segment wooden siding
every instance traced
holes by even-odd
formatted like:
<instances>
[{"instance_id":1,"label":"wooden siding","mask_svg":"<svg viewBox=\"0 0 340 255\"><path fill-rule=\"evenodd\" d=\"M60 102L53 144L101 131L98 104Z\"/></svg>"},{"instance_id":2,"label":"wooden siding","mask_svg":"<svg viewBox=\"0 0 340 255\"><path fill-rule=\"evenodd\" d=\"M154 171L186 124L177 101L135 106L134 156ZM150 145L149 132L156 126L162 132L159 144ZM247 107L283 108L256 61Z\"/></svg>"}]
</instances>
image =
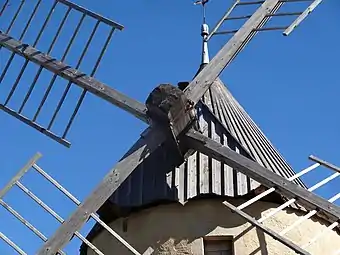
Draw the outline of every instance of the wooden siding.
<instances>
[{"instance_id":1,"label":"wooden siding","mask_svg":"<svg viewBox=\"0 0 340 255\"><path fill-rule=\"evenodd\" d=\"M172 165L172 156L160 147L153 156L148 158L141 167L136 170L110 199L110 202L125 208L139 207L159 201L177 201L184 203L189 199L206 194L213 194L233 197L245 195L258 186L258 183L228 166L200 153L193 154L187 161L177 168ZM256 161L263 166L286 178L294 175L294 171L269 141L245 111L230 93L219 78L218 78L197 106L200 127L204 134L239 153ZM296 184L305 187L301 181L297 179Z\"/></svg>"}]
</instances>

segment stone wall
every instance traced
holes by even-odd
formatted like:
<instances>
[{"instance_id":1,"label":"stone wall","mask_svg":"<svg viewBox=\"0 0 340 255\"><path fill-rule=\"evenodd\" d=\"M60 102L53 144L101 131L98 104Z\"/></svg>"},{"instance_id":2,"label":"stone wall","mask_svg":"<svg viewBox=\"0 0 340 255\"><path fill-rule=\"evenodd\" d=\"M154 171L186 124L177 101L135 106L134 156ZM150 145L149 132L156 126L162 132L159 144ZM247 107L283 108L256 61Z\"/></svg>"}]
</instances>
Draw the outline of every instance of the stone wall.
<instances>
[{"instance_id":1,"label":"stone wall","mask_svg":"<svg viewBox=\"0 0 340 255\"><path fill-rule=\"evenodd\" d=\"M120 218L109 225L142 254L169 255L186 255L190 254L203 255L203 237L233 237L234 255L286 255L295 254L294 252L269 236L254 228L239 216L231 211L222 204L222 200L210 199L203 199L188 202L185 206L179 204L161 205L131 215L127 219ZM288 238L301 246L321 231L325 230L328 224L316 217L303 222L300 226L285 234ZM340 237L336 232L327 230L324 237L306 249L313 255L331 255L340 248ZM106 231L102 231L92 242L106 255L116 254L123 255L131 255L129 251ZM265 225L278 232L296 221L303 213L292 209L288 209L265 221ZM257 218L276 208L277 204L265 202L258 202L246 209L246 212ZM229 201L236 205L244 202L234 199ZM88 254L94 254L91 250Z\"/></svg>"}]
</instances>

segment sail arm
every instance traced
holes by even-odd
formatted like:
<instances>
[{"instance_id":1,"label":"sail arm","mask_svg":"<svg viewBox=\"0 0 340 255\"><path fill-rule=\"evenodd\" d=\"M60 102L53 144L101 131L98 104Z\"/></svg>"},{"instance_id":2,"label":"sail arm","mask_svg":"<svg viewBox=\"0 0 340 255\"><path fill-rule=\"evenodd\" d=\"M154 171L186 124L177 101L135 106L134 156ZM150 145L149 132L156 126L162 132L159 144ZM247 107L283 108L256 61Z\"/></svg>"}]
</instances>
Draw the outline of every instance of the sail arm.
<instances>
[{"instance_id":1,"label":"sail arm","mask_svg":"<svg viewBox=\"0 0 340 255\"><path fill-rule=\"evenodd\" d=\"M158 130L148 128L144 134L127 153L119 163L111 170L97 187L91 194L78 208L58 229L53 235L41 248L37 253L37 255L50 255L55 254L58 250L63 248L69 241L75 232L79 230L86 222L92 213L96 213L99 209L120 186L133 172L136 168L146 160L158 147L159 143L164 137L163 133Z\"/></svg>"},{"instance_id":2,"label":"sail arm","mask_svg":"<svg viewBox=\"0 0 340 255\"><path fill-rule=\"evenodd\" d=\"M31 61L65 79L73 83L95 95L111 103L136 117L144 122L148 123L148 119L146 113L146 109L145 105L123 94L103 83L65 64L29 45L23 43L2 32L0 34L0 46Z\"/></svg>"},{"instance_id":3,"label":"sail arm","mask_svg":"<svg viewBox=\"0 0 340 255\"><path fill-rule=\"evenodd\" d=\"M185 136L184 140L190 147L215 159L221 161L269 188L275 187L277 188L277 192L286 197L296 199L298 203L308 209L313 210L317 209L324 213L328 218L334 221L338 221L340 218L340 207L337 206L325 200L311 192L280 176L268 170L257 163L239 154L224 146L201 134L195 131L189 131Z\"/></svg>"},{"instance_id":4,"label":"sail arm","mask_svg":"<svg viewBox=\"0 0 340 255\"><path fill-rule=\"evenodd\" d=\"M229 65L238 54L250 41L256 34L256 29L263 27L269 19L268 15L277 11L282 4L280 0L266 0L238 31L234 35L215 56L212 60L190 83L186 88L185 91L186 96L195 104L200 100L211 85L218 77L223 70Z\"/></svg>"}]
</instances>

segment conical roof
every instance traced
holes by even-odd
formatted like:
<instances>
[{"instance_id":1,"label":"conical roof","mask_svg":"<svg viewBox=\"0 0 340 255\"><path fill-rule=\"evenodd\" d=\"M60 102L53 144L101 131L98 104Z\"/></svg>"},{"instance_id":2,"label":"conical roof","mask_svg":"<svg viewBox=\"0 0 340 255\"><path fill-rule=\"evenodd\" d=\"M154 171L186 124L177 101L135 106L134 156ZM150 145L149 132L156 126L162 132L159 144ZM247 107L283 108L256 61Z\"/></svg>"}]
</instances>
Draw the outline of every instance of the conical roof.
<instances>
[{"instance_id":1,"label":"conical roof","mask_svg":"<svg viewBox=\"0 0 340 255\"><path fill-rule=\"evenodd\" d=\"M259 164L283 177L288 178L294 175L295 172L283 157L272 144L243 108L237 101L219 78L218 78L211 87L202 99L205 104L216 117L244 149L248 152L252 159L259 163ZM296 179L295 183L305 188L305 186L300 179Z\"/></svg>"},{"instance_id":2,"label":"conical roof","mask_svg":"<svg viewBox=\"0 0 340 255\"><path fill-rule=\"evenodd\" d=\"M209 196L222 196L235 197L254 194L253 192L260 184L228 166L217 161L197 151L192 155L179 167L174 166L174 157L165 147L161 146L139 166L100 209L98 213L104 221L108 223L119 217L125 216L134 211L162 203L173 202L184 203L190 199ZM237 152L257 162L268 169L283 177L288 178L295 174L293 170L228 90L219 77L211 86L197 106L200 127L204 134ZM87 236L87 240L92 240L103 229L97 223ZM81 254L86 254L87 246L83 244L81 248ZM300 186L306 188L300 179L293 181ZM302 208L294 203L293 207Z\"/></svg>"},{"instance_id":3,"label":"conical roof","mask_svg":"<svg viewBox=\"0 0 340 255\"><path fill-rule=\"evenodd\" d=\"M177 168L173 166L173 156L161 147L143 163L121 186L109 200L110 205L114 204L120 208L130 209L142 207L162 201L178 201L184 204L187 200L203 195L218 195L234 197L245 195L260 185L258 183L228 166L197 152L190 156L187 161ZM294 171L261 131L242 107L231 94L221 80L217 79L210 88L197 106L200 127L204 134L237 152L256 161L263 166L283 177L288 178L294 175ZM301 181L297 180L298 185L305 187ZM108 203L102 208L107 208Z\"/></svg>"}]
</instances>

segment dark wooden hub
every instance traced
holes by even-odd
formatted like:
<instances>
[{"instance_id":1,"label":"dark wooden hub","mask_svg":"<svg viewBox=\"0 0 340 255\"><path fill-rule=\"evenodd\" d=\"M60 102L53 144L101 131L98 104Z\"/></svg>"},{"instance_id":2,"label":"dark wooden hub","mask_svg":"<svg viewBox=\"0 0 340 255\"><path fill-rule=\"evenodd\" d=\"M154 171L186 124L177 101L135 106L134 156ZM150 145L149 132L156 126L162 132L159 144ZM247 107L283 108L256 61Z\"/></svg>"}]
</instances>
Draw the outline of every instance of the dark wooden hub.
<instances>
[{"instance_id":1,"label":"dark wooden hub","mask_svg":"<svg viewBox=\"0 0 340 255\"><path fill-rule=\"evenodd\" d=\"M183 151L184 145L180 150L180 145L179 138L182 133L193 127L197 130L197 115L192 103L188 100L184 92L179 88L170 84L161 84L152 91L146 100L147 114L151 120L151 124L159 127L167 133L170 141L175 145L177 151L182 155L187 151Z\"/></svg>"},{"instance_id":2,"label":"dark wooden hub","mask_svg":"<svg viewBox=\"0 0 340 255\"><path fill-rule=\"evenodd\" d=\"M186 105L187 101L186 97L183 91L176 87L169 84L161 84L152 91L148 97L146 101L146 106L148 111L147 114L153 121L163 125L168 125L168 123L173 123L177 116L181 114Z\"/></svg>"},{"instance_id":3,"label":"dark wooden hub","mask_svg":"<svg viewBox=\"0 0 340 255\"><path fill-rule=\"evenodd\" d=\"M146 101L147 113L148 117L152 120L152 124L156 124L165 127L169 127L173 132L175 137L177 137L192 123L197 120L196 113L194 108L184 93L181 89L170 84L161 84L152 91L148 97Z\"/></svg>"}]
</instances>

